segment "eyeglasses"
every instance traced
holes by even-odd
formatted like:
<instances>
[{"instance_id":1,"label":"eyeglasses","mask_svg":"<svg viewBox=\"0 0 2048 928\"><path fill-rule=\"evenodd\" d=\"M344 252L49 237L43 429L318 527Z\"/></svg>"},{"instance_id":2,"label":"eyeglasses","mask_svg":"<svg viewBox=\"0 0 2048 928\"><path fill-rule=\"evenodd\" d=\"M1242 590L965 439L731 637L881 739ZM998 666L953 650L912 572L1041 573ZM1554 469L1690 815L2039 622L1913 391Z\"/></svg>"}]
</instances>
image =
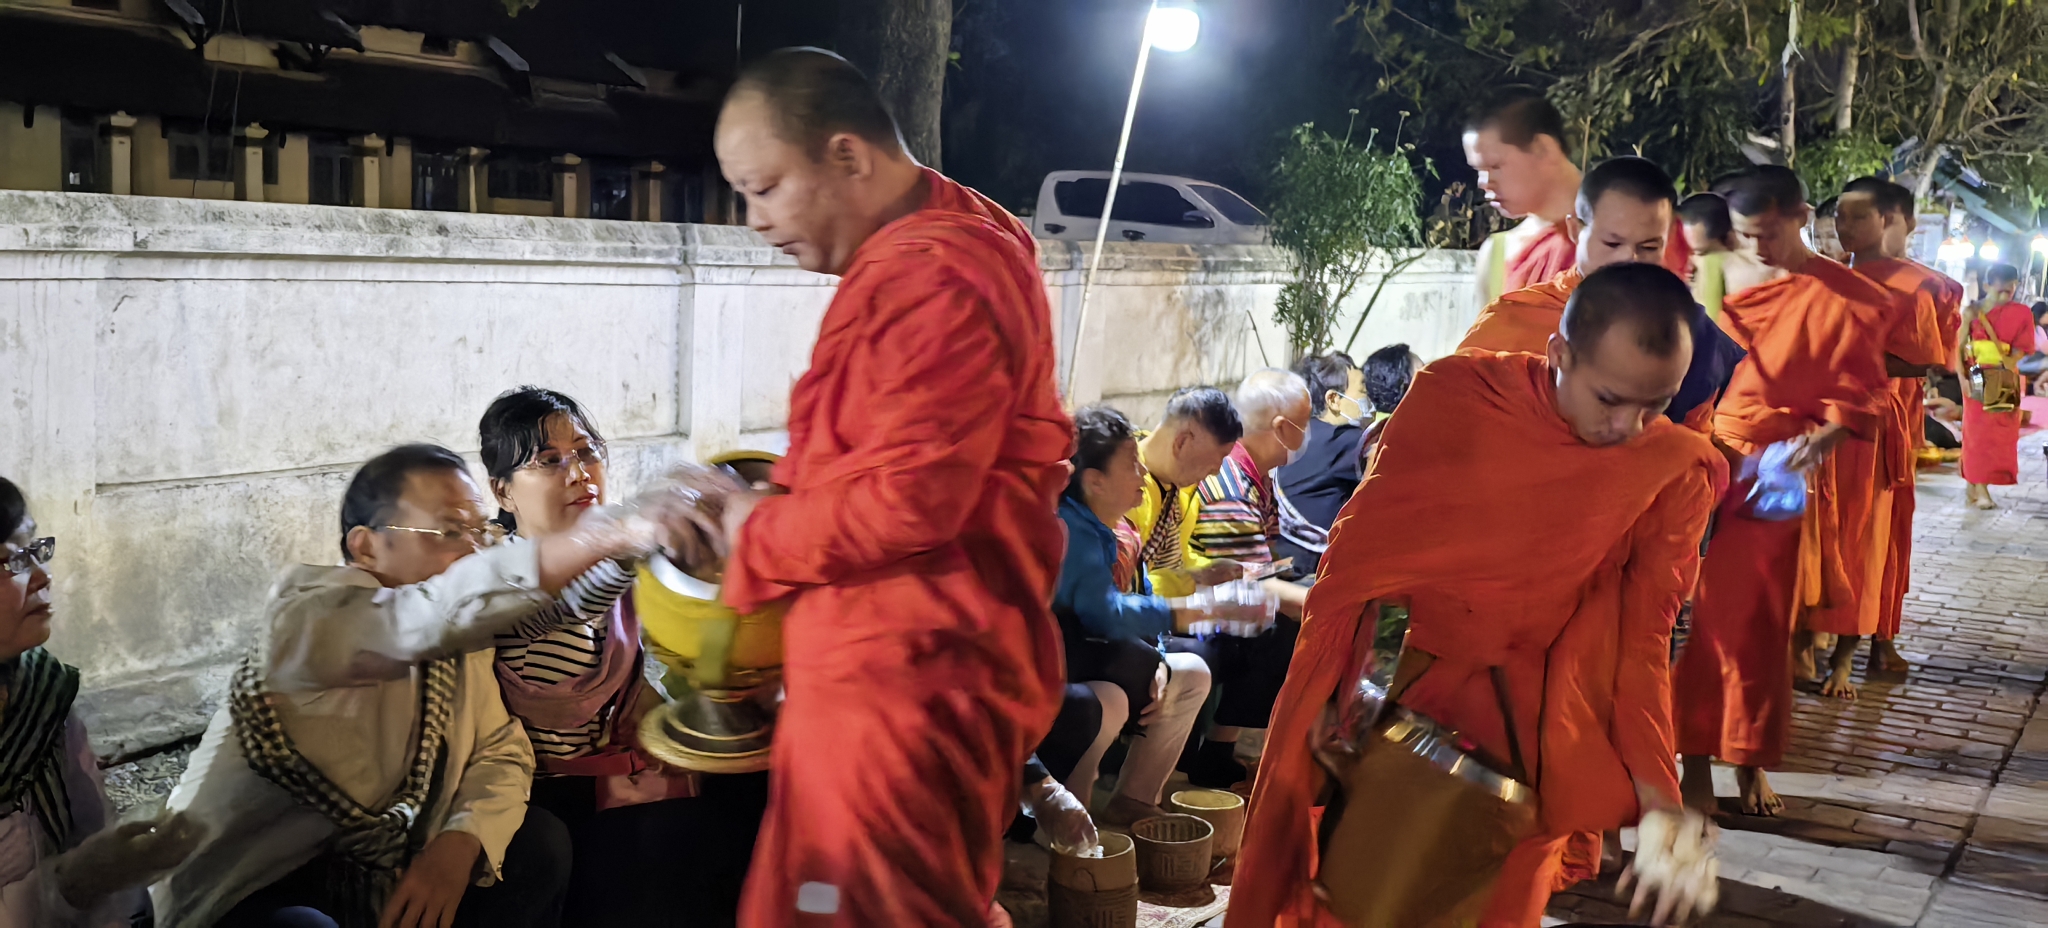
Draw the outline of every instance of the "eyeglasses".
<instances>
[{"instance_id":1,"label":"eyeglasses","mask_svg":"<svg viewBox=\"0 0 2048 928\"><path fill-rule=\"evenodd\" d=\"M454 543L467 542L478 548L491 547L501 542L507 535L503 526L496 523L488 523L481 527L438 529L391 525L379 526L379 530L411 533L436 536L445 542Z\"/></svg>"},{"instance_id":2,"label":"eyeglasses","mask_svg":"<svg viewBox=\"0 0 2048 928\"><path fill-rule=\"evenodd\" d=\"M42 537L32 541L26 546L7 557L5 564L7 574L14 575L25 573L35 566L48 564L54 557L56 541L53 537Z\"/></svg>"},{"instance_id":3,"label":"eyeglasses","mask_svg":"<svg viewBox=\"0 0 2048 928\"><path fill-rule=\"evenodd\" d=\"M573 464L580 465L583 474L587 476L606 462L606 448L602 442L594 442L588 446L571 452L548 449L540 452L529 462L518 469L529 470L558 479L567 476L568 468Z\"/></svg>"}]
</instances>

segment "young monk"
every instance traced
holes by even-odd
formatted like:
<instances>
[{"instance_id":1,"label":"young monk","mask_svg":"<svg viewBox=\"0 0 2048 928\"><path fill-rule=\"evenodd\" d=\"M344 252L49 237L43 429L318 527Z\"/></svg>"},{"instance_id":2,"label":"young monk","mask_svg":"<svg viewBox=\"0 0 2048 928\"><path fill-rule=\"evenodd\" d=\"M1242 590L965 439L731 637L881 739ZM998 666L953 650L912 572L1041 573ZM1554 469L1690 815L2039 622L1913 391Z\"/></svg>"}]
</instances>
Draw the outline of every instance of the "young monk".
<instances>
[{"instance_id":1,"label":"young monk","mask_svg":"<svg viewBox=\"0 0 2048 928\"><path fill-rule=\"evenodd\" d=\"M1574 209L1582 228L1576 243L1576 265L1541 283L1503 295L1483 311L1458 348L1543 354L1556 331L1569 295L1587 273L1620 262L1662 263L1671 238L1676 192L1668 175L1654 163L1640 157L1626 156L1605 160L1584 175ZM1704 431L1711 416L1712 404L1742 351L1701 311L1691 321L1695 357L1687 373L1686 385L1666 413L1677 422L1689 420Z\"/></svg>"},{"instance_id":2,"label":"young monk","mask_svg":"<svg viewBox=\"0 0 2048 928\"><path fill-rule=\"evenodd\" d=\"M2016 372L2018 360L2035 351L2033 316L2026 305L2012 301L2018 285L2018 271L2011 264L1994 264L1983 272L1981 298L1965 312L1956 369L1967 379L1972 369L2002 367ZM1981 400L1965 395L1963 424L1964 438L1961 469L1968 486L1967 503L1983 511L1997 508L1988 487L2018 483L2018 443L2021 415L2018 409L1998 412L1987 410Z\"/></svg>"},{"instance_id":3,"label":"young monk","mask_svg":"<svg viewBox=\"0 0 2048 928\"><path fill-rule=\"evenodd\" d=\"M1568 224L1581 175L1568 154L1561 113L1540 94L1522 92L1504 94L1476 110L1461 137L1468 165L1478 174L1478 183L1495 209L1519 224L1488 238L1479 251L1476 305L1483 307L1504 294L1545 281L1570 268L1574 259L1573 231Z\"/></svg>"},{"instance_id":4,"label":"young monk","mask_svg":"<svg viewBox=\"0 0 2048 928\"><path fill-rule=\"evenodd\" d=\"M1890 512L1879 509L1870 557L1882 558L1877 591L1866 603L1876 615L1859 616L1855 635L1874 635L1866 677L1896 677L1910 668L1893 645L1900 625L1903 598L1908 589L1916 472L1915 449L1923 435L1923 394L1926 375L1949 364L1948 336L1957 326L1944 321L1959 318L1950 297L1955 292L1943 275L1902 258L1902 249L1914 223L1914 197L1907 188L1873 176L1850 180L1838 200L1836 226L1841 245L1852 253L1854 270L1904 297L1912 311L1898 315L1886 338L1886 366L1892 380L1880 455L1880 496L1890 493ZM1845 660L1833 660L1827 690L1853 698ZM1853 655L1854 641L1846 636L1837 644L1837 656ZM1847 635L1839 628L1815 628Z\"/></svg>"},{"instance_id":5,"label":"young monk","mask_svg":"<svg viewBox=\"0 0 2048 928\"><path fill-rule=\"evenodd\" d=\"M1781 806L1762 771L1781 760L1788 740L1792 686L1789 652L1795 624L1795 598L1810 592L1844 602L1854 595L1842 568L1840 519L1832 503L1848 496L1868 507L1882 390L1888 391L1881 338L1893 301L1888 291L1810 250L1800 237L1808 216L1804 185L1790 169L1766 164L1715 184L1731 210L1735 231L1755 241L1759 258L1787 275L1728 298L1720 324L1748 349L1716 411L1714 438L1738 458L1756 455L1775 442L1794 442L1793 470L1808 471L1825 462L1836 465L1815 476L1805 518L1772 522L1754 517L1747 500L1754 478L1739 480L1723 502L1694 603L1692 634L1677 667L1680 752L1684 754L1688 803L1706 812L1714 807L1710 757L1738 764L1744 812L1773 815ZM1830 568L1829 583L1819 584L1821 568Z\"/></svg>"},{"instance_id":6,"label":"young monk","mask_svg":"<svg viewBox=\"0 0 2048 928\"><path fill-rule=\"evenodd\" d=\"M785 696L776 731L768 810L742 904L740 924L756 928L805 925L953 926L987 921L1002 868L1002 834L1017 809L1021 769L1057 714L1064 685L1059 628L1049 608L1065 542L1055 505L1067 482L1073 430L1056 390L1050 313L1029 230L993 202L914 161L871 83L842 58L817 49L785 49L746 68L727 96L714 139L723 174L745 198L749 225L808 270L842 277L805 374L791 393L790 446L773 479L789 492L765 497L735 484L706 499L721 510L730 555L722 589L728 605L744 613L786 599Z\"/></svg>"},{"instance_id":7,"label":"young monk","mask_svg":"<svg viewBox=\"0 0 2048 928\"><path fill-rule=\"evenodd\" d=\"M1783 273L1761 263L1755 256L1754 242L1735 235L1725 200L1716 194L1705 192L1689 196L1678 206L1679 222L1693 253L1692 281L1695 294L1710 318L1719 319L1726 296L1767 282Z\"/></svg>"},{"instance_id":8,"label":"young monk","mask_svg":"<svg viewBox=\"0 0 2048 928\"><path fill-rule=\"evenodd\" d=\"M1627 262L1595 271L1575 291L1545 355L1460 353L1425 368L1389 425L1371 472L1338 520L1274 721L1254 795L1227 928L1338 924L1315 898L1315 801L1325 777L1311 757L1310 730L1332 697L1349 685L1359 620L1376 600L1405 599L1411 613L1403 664L1417 651L1434 658L1401 698L1402 704L1473 738L1493 756L1509 757L1506 729L1488 677L1502 667L1520 743L1537 781L1541 830L1513 851L1478 921L1485 928L1535 928L1553 887L1567 835L1621 828L1651 809L1674 809L1679 801L1670 720L1669 633L1699 562L1699 540L1726 478L1726 462L1703 435L1662 419L1689 366L1691 295L1678 277L1659 267ZM1484 555L1501 549L1524 553L1508 560Z\"/></svg>"}]
</instances>

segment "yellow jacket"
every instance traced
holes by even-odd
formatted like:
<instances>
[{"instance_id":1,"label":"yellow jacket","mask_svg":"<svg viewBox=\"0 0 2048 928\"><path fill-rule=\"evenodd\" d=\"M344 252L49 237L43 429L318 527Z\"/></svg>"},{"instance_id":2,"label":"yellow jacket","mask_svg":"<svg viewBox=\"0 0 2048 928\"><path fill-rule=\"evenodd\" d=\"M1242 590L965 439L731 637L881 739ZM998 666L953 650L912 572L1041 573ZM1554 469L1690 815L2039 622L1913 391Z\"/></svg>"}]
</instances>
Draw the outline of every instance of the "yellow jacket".
<instances>
[{"instance_id":1,"label":"yellow jacket","mask_svg":"<svg viewBox=\"0 0 2048 928\"><path fill-rule=\"evenodd\" d=\"M1197 587L1190 573L1208 565L1212 560L1195 553L1191 541L1196 526L1199 503L1198 486L1189 486L1176 489L1182 514L1178 542L1181 548L1182 567L1178 570L1147 570L1155 596L1182 597L1193 593ZM1136 529L1141 540L1149 540L1160 515L1163 488L1158 480L1148 473L1143 483L1144 493L1142 501L1125 516Z\"/></svg>"}]
</instances>

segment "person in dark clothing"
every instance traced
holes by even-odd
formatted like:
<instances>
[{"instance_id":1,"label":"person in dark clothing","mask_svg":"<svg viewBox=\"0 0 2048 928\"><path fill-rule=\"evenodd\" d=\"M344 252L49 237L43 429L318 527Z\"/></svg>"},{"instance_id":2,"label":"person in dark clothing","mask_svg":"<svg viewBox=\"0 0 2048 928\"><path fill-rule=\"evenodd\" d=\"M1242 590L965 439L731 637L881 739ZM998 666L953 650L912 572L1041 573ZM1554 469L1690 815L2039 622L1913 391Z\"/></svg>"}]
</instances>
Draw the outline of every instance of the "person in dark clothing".
<instances>
[{"instance_id":1,"label":"person in dark clothing","mask_svg":"<svg viewBox=\"0 0 2048 928\"><path fill-rule=\"evenodd\" d=\"M1314 414L1300 457L1275 471L1281 510L1281 537L1273 542L1276 556L1292 558L1295 570L1306 576L1313 576L1327 540L1326 532L1362 477L1359 451L1370 409L1365 393L1363 373L1349 356L1341 352L1304 356L1293 368L1308 384Z\"/></svg>"}]
</instances>

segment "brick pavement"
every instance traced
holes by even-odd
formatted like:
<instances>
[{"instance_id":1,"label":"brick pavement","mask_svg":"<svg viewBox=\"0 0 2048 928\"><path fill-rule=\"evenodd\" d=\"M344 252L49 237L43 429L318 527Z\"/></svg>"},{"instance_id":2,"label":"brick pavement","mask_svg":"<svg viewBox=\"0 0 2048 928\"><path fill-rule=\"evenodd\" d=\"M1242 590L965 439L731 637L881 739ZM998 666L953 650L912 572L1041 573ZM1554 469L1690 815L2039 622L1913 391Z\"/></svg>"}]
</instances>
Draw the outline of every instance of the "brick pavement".
<instances>
[{"instance_id":1,"label":"brick pavement","mask_svg":"<svg viewBox=\"0 0 2048 928\"><path fill-rule=\"evenodd\" d=\"M2022 485L1997 491L2001 509L1985 513L1961 507L1962 483L1952 467L1923 472L1915 528L1914 581L1899 647L1916 666L1907 683L1893 685L1862 682L1861 699L1847 704L1803 691L1796 701L1792 750L1772 781L1788 805L1779 819L1724 816L1722 908L1703 923L1710 928L1788 926L1915 926L1925 928L2048 926L2048 713L2041 700L2048 683L2048 481L2038 435L2022 439ZM1550 924L1626 922L1607 884L1593 884L1554 899ZM1720 770L1719 791L1725 802L1736 793L1731 770Z\"/></svg>"}]
</instances>

